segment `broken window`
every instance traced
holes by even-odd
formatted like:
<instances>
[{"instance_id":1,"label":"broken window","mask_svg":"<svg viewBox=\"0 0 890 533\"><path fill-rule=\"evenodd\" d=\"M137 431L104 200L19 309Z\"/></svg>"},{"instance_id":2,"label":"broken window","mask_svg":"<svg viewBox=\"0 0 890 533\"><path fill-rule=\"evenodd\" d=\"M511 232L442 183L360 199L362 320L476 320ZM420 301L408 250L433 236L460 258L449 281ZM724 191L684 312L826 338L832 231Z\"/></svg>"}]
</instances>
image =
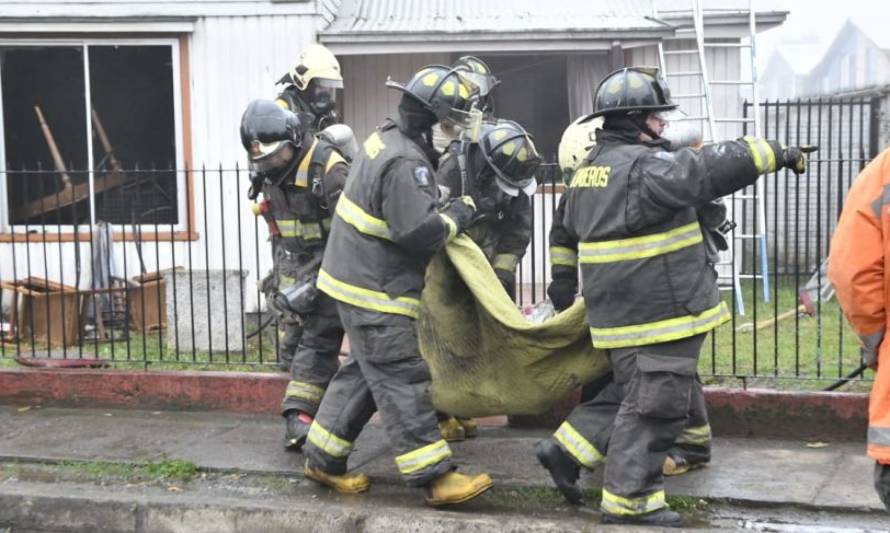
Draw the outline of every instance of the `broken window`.
<instances>
[{"instance_id":1,"label":"broken window","mask_svg":"<svg viewBox=\"0 0 890 533\"><path fill-rule=\"evenodd\" d=\"M177 166L176 104L173 44L92 43L0 45L0 89L2 96L3 163L5 182L6 225L78 225L100 220L119 225L140 224L179 224L180 217Z\"/></svg>"}]
</instances>

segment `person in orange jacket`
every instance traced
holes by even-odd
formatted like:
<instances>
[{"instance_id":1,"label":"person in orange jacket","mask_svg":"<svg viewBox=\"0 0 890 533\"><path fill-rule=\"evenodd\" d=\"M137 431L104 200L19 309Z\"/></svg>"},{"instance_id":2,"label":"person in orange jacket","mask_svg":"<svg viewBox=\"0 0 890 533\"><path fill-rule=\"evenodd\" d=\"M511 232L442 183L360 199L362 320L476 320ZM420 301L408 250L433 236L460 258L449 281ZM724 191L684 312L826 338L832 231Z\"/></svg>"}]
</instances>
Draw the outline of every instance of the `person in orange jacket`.
<instances>
[{"instance_id":1,"label":"person in orange jacket","mask_svg":"<svg viewBox=\"0 0 890 533\"><path fill-rule=\"evenodd\" d=\"M876 460L874 475L875 488L885 506L890 512L890 342L882 342L890 323L887 310L890 305L890 269L885 268L885 253L890 252L890 147L863 169L850 189L831 243L828 276L836 290L838 300L853 328L860 337L863 362L877 371L870 398L867 443L868 455Z\"/></svg>"}]
</instances>

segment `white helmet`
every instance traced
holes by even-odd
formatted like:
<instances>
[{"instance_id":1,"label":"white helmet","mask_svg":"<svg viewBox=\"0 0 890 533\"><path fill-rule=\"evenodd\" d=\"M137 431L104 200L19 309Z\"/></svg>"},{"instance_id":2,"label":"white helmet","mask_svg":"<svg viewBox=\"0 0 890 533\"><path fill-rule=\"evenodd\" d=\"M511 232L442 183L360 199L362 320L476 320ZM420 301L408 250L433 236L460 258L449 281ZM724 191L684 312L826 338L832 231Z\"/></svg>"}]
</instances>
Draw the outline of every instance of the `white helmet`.
<instances>
[{"instance_id":1,"label":"white helmet","mask_svg":"<svg viewBox=\"0 0 890 533\"><path fill-rule=\"evenodd\" d=\"M595 132L601 129L604 121L602 117L594 117L590 114L577 119L568 126L562 136L558 149L558 159L561 170L567 174L572 174L578 167L596 143Z\"/></svg>"},{"instance_id":2,"label":"white helmet","mask_svg":"<svg viewBox=\"0 0 890 533\"><path fill-rule=\"evenodd\" d=\"M281 78L278 83L293 83L301 91L306 91L311 80L319 80L316 82L333 88L343 88L343 80L340 65L333 53L321 44L309 44L301 53L293 69Z\"/></svg>"}]
</instances>

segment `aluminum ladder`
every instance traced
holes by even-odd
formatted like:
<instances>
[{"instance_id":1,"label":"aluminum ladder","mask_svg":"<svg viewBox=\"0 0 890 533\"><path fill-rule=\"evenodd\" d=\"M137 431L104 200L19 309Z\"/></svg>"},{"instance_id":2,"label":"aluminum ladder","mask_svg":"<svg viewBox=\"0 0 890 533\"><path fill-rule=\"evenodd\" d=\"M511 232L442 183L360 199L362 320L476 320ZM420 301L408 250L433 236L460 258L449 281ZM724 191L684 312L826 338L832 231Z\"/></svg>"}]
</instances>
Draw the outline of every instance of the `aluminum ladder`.
<instances>
[{"instance_id":1,"label":"aluminum ladder","mask_svg":"<svg viewBox=\"0 0 890 533\"><path fill-rule=\"evenodd\" d=\"M696 101L700 104L700 115L686 117L682 120L700 122L704 142L714 142L717 138L717 124L736 124L738 137L752 125L755 137L761 137L761 125L756 63L756 16L753 6L753 0L749 0L747 9L749 32L749 43L708 42L705 37L704 17L706 11L702 8L702 0L691 0L691 9L664 11L660 13L675 15L692 15L692 28L680 28L677 33L691 32L697 46L692 49L665 50L662 42L657 43L660 66L666 79L689 78L698 80L698 89L686 94L672 94L672 98L680 103ZM745 205L752 205L754 212L754 233L745 233L735 229L728 241L729 249L721 254L721 260L717 263L718 273L730 269L730 275L720 275L718 281L722 290L734 290L738 313L744 316L745 308L740 279L761 279L763 300L769 302L769 287L768 236L766 230L764 178L760 177L755 184L727 198L728 215L731 220L738 208ZM706 52L708 48L749 49L751 65L750 78L726 80L711 80L708 74ZM753 117L716 117L713 110L712 86L751 86ZM761 272L743 273L742 256L736 253L736 243L752 239L759 252ZM668 56L695 56L698 66L697 70L671 72L666 67ZM735 9L714 9L706 12L715 14L728 11L739 12ZM653 0L653 15L658 20L657 0Z\"/></svg>"}]
</instances>

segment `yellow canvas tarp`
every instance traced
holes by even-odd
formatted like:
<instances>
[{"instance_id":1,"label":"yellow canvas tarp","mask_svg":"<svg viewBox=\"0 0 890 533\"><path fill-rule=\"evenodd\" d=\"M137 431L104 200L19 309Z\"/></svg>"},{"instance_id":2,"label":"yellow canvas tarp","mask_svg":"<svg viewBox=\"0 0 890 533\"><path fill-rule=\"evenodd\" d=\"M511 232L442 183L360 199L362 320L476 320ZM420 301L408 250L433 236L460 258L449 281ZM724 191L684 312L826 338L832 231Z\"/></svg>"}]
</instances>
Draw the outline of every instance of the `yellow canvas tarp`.
<instances>
[{"instance_id":1,"label":"yellow canvas tarp","mask_svg":"<svg viewBox=\"0 0 890 533\"><path fill-rule=\"evenodd\" d=\"M421 352L431 369L433 401L437 409L458 416L472 416L536 414L543 412L581 385L609 371L604 352L592 348L586 321L583 301L579 299L571 308L539 324L530 323L506 294L481 250L465 235L450 242L444 253L437 254L429 265L418 324L418 333Z\"/></svg>"}]
</instances>

